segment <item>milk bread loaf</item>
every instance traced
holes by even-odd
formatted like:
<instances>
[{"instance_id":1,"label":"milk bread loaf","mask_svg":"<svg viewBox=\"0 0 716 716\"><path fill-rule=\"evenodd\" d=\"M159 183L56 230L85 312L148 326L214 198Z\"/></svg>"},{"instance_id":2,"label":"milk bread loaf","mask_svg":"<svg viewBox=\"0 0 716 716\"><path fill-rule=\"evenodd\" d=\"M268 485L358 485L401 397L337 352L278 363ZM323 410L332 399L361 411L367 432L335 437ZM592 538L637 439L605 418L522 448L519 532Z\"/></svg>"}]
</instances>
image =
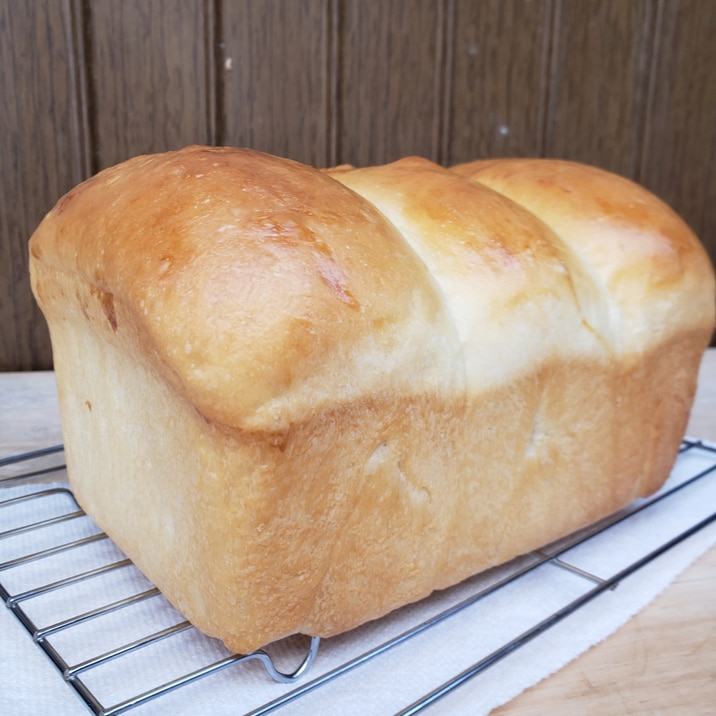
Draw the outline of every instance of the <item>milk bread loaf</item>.
<instances>
[{"instance_id":1,"label":"milk bread loaf","mask_svg":"<svg viewBox=\"0 0 716 716\"><path fill-rule=\"evenodd\" d=\"M700 359L714 328L714 274L704 250L687 226L657 198L625 179L586 166L550 160L489 160L446 169L418 157L364 169L341 167L324 171L250 150L191 147L176 152L139 157L99 173L64 196L41 223L30 242L31 285L51 331L69 477L79 503L189 620L236 651L246 652L291 633L333 636L589 524L659 487L669 473L685 429Z\"/></svg>"}]
</instances>

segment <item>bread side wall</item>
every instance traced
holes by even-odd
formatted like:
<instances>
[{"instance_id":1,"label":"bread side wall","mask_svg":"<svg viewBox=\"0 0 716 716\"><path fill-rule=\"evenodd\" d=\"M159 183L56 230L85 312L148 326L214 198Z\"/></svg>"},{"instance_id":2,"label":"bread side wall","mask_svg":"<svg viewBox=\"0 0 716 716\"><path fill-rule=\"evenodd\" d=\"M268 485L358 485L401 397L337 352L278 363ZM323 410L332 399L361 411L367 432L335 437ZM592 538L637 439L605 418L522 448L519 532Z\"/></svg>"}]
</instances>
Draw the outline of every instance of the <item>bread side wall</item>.
<instances>
[{"instance_id":1,"label":"bread side wall","mask_svg":"<svg viewBox=\"0 0 716 716\"><path fill-rule=\"evenodd\" d=\"M130 340L118 341L109 321L77 321L70 315L54 322L52 331L70 477L80 503L190 620L237 651L246 651L296 631L325 635L339 633L576 529L625 505L639 493L656 488L668 473L690 404L699 338L684 336L624 373L589 362L552 363L463 404L449 404L435 396L376 395L320 413L279 433L255 433L225 429L206 420L163 379ZM128 325L119 305L117 320Z\"/></svg>"}]
</instances>

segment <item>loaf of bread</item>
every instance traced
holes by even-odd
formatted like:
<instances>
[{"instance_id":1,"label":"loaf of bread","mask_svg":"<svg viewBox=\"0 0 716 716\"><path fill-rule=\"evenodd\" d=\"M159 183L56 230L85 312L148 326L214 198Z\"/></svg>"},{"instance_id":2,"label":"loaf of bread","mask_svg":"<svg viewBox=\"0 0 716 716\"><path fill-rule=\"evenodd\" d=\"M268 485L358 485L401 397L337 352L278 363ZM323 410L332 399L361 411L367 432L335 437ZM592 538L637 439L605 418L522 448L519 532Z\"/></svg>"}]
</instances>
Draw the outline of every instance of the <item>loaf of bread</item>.
<instances>
[{"instance_id":1,"label":"loaf of bread","mask_svg":"<svg viewBox=\"0 0 716 716\"><path fill-rule=\"evenodd\" d=\"M291 633L332 636L572 532L657 489L670 472L686 425L700 360L714 328L714 276L707 255L687 226L663 203L630 181L587 166L548 160L488 160L447 169L415 157L379 167L320 170L250 150L192 147L180 151L136 158L100 173L68 193L43 220L30 242L32 288L50 326L70 480L79 503L189 620L236 651L246 652Z\"/></svg>"}]
</instances>

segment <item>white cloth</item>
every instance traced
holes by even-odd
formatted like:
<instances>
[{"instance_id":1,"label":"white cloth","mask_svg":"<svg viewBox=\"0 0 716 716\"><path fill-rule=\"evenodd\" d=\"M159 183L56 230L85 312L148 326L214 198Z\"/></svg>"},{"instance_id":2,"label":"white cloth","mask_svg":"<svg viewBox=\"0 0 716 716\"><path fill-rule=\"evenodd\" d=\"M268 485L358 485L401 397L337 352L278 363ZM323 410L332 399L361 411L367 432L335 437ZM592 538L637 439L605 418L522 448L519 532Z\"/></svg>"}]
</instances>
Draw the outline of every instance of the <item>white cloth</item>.
<instances>
[{"instance_id":1,"label":"white cloth","mask_svg":"<svg viewBox=\"0 0 716 716\"><path fill-rule=\"evenodd\" d=\"M547 562L442 622L277 710L281 714L396 714L594 587L590 580ZM657 596L685 568L716 543L716 523L712 523L655 560L436 702L425 713L485 714L557 670L612 633ZM210 713L214 716L245 714L298 688L356 656L380 644L516 569L515 564L489 572L348 634L322 642L315 662L303 679L289 686L273 683L257 662L229 667L129 711L133 715ZM712 513L716 504L716 471L706 478L618 524L562 557L565 561L605 580ZM27 714L65 716L88 714L86 707L8 609L0 610L0 713L11 716ZM107 708L179 675L227 656L223 646L191 629L81 675ZM159 597L154 597L47 637L72 666L129 640L181 621L181 617ZM39 626L46 626L152 586L131 566L20 602ZM0 582L13 594L123 557L107 539L0 572ZM87 517L0 540L0 563L15 556L97 532ZM68 496L61 494L0 509L0 532L66 510ZM682 454L663 492L716 463L716 454L697 448ZM279 669L293 670L307 641L299 637L278 647ZM0 489L0 501L38 487L34 486ZM537 558L529 556L516 564L524 566Z\"/></svg>"}]
</instances>

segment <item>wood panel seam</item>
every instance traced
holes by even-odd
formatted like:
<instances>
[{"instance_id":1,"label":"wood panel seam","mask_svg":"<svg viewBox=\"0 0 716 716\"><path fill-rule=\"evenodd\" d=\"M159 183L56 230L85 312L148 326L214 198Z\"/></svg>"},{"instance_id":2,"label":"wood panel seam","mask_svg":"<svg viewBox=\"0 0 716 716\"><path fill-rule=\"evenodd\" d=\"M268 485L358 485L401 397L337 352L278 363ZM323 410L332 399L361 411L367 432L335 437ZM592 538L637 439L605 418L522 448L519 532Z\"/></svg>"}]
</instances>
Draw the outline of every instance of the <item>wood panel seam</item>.
<instances>
[{"instance_id":1,"label":"wood panel seam","mask_svg":"<svg viewBox=\"0 0 716 716\"><path fill-rule=\"evenodd\" d=\"M551 0L547 13L545 45L543 49L543 87L540 118L541 126L537 128L540 133L538 140L538 153L539 157L545 157L551 144L551 124L554 112L556 77L557 73L558 39L559 35L558 30L561 17L561 8L562 0Z\"/></svg>"},{"instance_id":2,"label":"wood panel seam","mask_svg":"<svg viewBox=\"0 0 716 716\"><path fill-rule=\"evenodd\" d=\"M449 164L449 130L451 119L451 109L452 77L454 57L454 28L455 6L454 0L442 0L439 4L439 19L437 26L435 89L435 110L432 158L436 163L445 165Z\"/></svg>"},{"instance_id":3,"label":"wood panel seam","mask_svg":"<svg viewBox=\"0 0 716 716\"><path fill-rule=\"evenodd\" d=\"M325 34L328 45L326 55L327 72L326 77L327 104L326 109L326 161L329 166L335 166L338 162L338 138L339 116L338 89L340 66L339 48L340 42L340 12L338 0L326 0L327 3L323 11L326 30Z\"/></svg>"},{"instance_id":4,"label":"wood panel seam","mask_svg":"<svg viewBox=\"0 0 716 716\"><path fill-rule=\"evenodd\" d=\"M346 41L346 27L344 6L342 0L333 0L332 34L335 46L335 62L333 70L333 82L332 87L335 94L335 105L332 112L332 128L334 157L330 164L337 165L346 162L344 141L341 135L341 130L343 123L343 117L342 104L340 100L344 78L344 63L342 49Z\"/></svg>"},{"instance_id":5,"label":"wood panel seam","mask_svg":"<svg viewBox=\"0 0 716 716\"><path fill-rule=\"evenodd\" d=\"M544 156L546 150L548 117L550 112L549 104L551 95L552 67L553 63L552 50L553 41L556 36L556 30L555 17L557 10L555 6L558 0L547 0L544 27L545 27L540 60L540 101L538 110L536 146L538 156Z\"/></svg>"},{"instance_id":6,"label":"wood panel seam","mask_svg":"<svg viewBox=\"0 0 716 716\"><path fill-rule=\"evenodd\" d=\"M81 0L68 0L68 16L70 20L70 25L68 31L67 44L70 49L68 56L70 82L71 86L70 91L73 98L72 127L76 142L77 152L74 158L74 170L73 183L77 184L91 176L92 172L91 157L92 149L89 125L88 84L87 69L89 65L83 34L84 23L83 16L83 9Z\"/></svg>"},{"instance_id":7,"label":"wood panel seam","mask_svg":"<svg viewBox=\"0 0 716 716\"><path fill-rule=\"evenodd\" d=\"M647 50L650 54L648 65L645 95L643 99L643 114L640 125L640 133L641 141L638 145L638 160L635 164L633 179L639 183L644 175L647 150L651 139L652 125L652 116L656 85L659 56L661 45L663 22L663 0L656 0L656 9L650 31L652 39Z\"/></svg>"},{"instance_id":8,"label":"wood panel seam","mask_svg":"<svg viewBox=\"0 0 716 716\"><path fill-rule=\"evenodd\" d=\"M92 29L92 15L91 0L81 0L81 29L84 64L84 88L86 104L87 130L89 155L87 161L90 175L96 174L100 167L100 155L97 108L97 97L94 70L94 45Z\"/></svg>"},{"instance_id":9,"label":"wood panel seam","mask_svg":"<svg viewBox=\"0 0 716 716\"><path fill-rule=\"evenodd\" d=\"M222 95L221 86L222 71L220 53L220 45L217 32L220 28L220 12L218 8L218 0L204 0L203 10L204 14L204 58L206 75L205 80L205 107L207 127L206 143L215 146L223 143L223 133L220 129L219 124L222 113L219 99Z\"/></svg>"}]
</instances>

